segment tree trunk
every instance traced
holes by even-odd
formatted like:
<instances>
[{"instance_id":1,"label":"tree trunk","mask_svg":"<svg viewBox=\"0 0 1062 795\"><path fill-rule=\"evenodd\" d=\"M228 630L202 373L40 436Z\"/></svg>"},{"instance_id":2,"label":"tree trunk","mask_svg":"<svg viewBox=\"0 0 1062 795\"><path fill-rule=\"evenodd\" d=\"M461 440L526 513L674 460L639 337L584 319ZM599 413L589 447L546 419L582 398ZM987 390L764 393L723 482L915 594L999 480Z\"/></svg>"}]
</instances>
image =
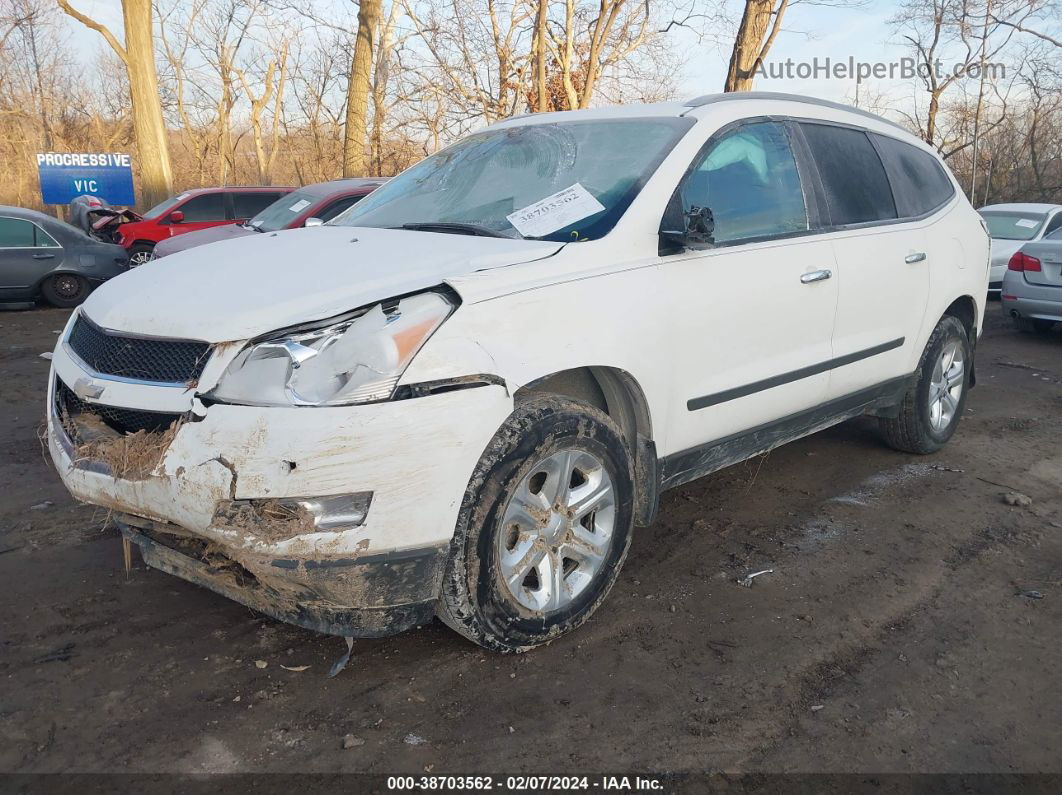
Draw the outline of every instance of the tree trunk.
<instances>
[{"instance_id":1,"label":"tree trunk","mask_svg":"<svg viewBox=\"0 0 1062 795\"><path fill-rule=\"evenodd\" d=\"M535 69L534 79L535 87L535 107L531 109L536 112L543 112L553 109L549 106L547 80L547 47L546 43L547 29L548 0L538 0L535 34L533 41Z\"/></svg>"},{"instance_id":2,"label":"tree trunk","mask_svg":"<svg viewBox=\"0 0 1062 795\"><path fill-rule=\"evenodd\" d=\"M107 27L74 9L67 0L57 0L65 13L87 27L100 33L126 66L132 109L133 123L141 175L141 201L150 207L172 194L172 179L167 132L162 114L154 53L153 34L152 0L122 0L126 44L121 44Z\"/></svg>"},{"instance_id":3,"label":"tree trunk","mask_svg":"<svg viewBox=\"0 0 1062 795\"><path fill-rule=\"evenodd\" d=\"M927 112L925 137L926 143L931 146L935 146L936 119L939 109L940 92L936 91L930 91L930 100Z\"/></svg>"},{"instance_id":4,"label":"tree trunk","mask_svg":"<svg viewBox=\"0 0 1062 795\"><path fill-rule=\"evenodd\" d=\"M378 28L382 2L378 0L361 0L359 7L357 36L349 74L343 152L343 177L363 176L367 171L365 147L366 143L368 104L372 80L372 64L375 34Z\"/></svg>"},{"instance_id":5,"label":"tree trunk","mask_svg":"<svg viewBox=\"0 0 1062 795\"><path fill-rule=\"evenodd\" d=\"M167 132L162 113L154 54L152 8L152 0L123 0L126 60L134 129L140 167L142 202L149 208L172 194L172 174L169 154Z\"/></svg>"},{"instance_id":6,"label":"tree trunk","mask_svg":"<svg viewBox=\"0 0 1062 795\"><path fill-rule=\"evenodd\" d=\"M774 0L746 0L743 14L732 50L724 92L747 91L752 89L756 68L762 56L766 54L763 46L773 11Z\"/></svg>"}]
</instances>

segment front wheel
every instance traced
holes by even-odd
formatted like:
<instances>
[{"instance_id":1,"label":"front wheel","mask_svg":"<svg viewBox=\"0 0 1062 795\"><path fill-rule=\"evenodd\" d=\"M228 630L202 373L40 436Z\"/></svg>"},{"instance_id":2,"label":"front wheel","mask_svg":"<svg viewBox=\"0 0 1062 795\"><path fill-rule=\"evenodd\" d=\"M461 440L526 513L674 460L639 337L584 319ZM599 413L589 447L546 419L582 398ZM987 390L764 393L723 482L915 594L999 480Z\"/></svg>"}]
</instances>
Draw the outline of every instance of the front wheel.
<instances>
[{"instance_id":1,"label":"front wheel","mask_svg":"<svg viewBox=\"0 0 1062 795\"><path fill-rule=\"evenodd\" d=\"M607 415L584 403L555 396L535 396L520 402L486 449L468 485L456 527L438 609L439 617L456 631L484 647L503 652L519 652L550 641L580 626L600 605L616 580L629 546L633 517L633 466L630 451L618 428Z\"/></svg>"},{"instance_id":2,"label":"front wheel","mask_svg":"<svg viewBox=\"0 0 1062 795\"><path fill-rule=\"evenodd\" d=\"M972 346L965 328L956 317L944 316L931 334L921 358L916 381L903 398L897 417L884 417L880 419L880 425L887 443L896 450L918 454L928 454L938 451L952 436L964 410L973 358Z\"/></svg>"},{"instance_id":3,"label":"front wheel","mask_svg":"<svg viewBox=\"0 0 1062 795\"><path fill-rule=\"evenodd\" d=\"M129 250L129 266L134 267L142 265L152 260L153 256L154 246L149 244L135 244Z\"/></svg>"}]
</instances>

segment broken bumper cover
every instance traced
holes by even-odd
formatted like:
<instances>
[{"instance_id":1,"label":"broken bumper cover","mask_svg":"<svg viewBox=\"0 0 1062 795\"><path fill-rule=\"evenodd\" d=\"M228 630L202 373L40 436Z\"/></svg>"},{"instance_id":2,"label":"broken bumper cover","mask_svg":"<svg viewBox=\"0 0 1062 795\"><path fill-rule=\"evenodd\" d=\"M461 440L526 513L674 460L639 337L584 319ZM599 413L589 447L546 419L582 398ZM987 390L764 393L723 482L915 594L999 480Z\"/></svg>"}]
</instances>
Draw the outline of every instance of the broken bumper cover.
<instances>
[{"instance_id":1,"label":"broken bumper cover","mask_svg":"<svg viewBox=\"0 0 1062 795\"><path fill-rule=\"evenodd\" d=\"M159 530L156 524L131 516L115 519L124 538L138 546L143 561L149 566L203 587L273 618L321 633L366 638L387 636L430 622L435 612L436 585L440 580L448 555L448 546L332 561L275 560L271 565L282 570L303 567L311 582L327 585L329 580L335 580L362 594L368 606L346 607L322 599L310 588L275 590L232 562L212 552L200 557L186 547L178 549L180 537Z\"/></svg>"},{"instance_id":2,"label":"broken bumper cover","mask_svg":"<svg viewBox=\"0 0 1062 795\"><path fill-rule=\"evenodd\" d=\"M461 501L474 468L494 433L512 410L512 399L503 385L491 384L391 402L348 407L306 408L267 408L216 404L189 415L160 438L159 458L149 472L116 477L113 469L75 443L60 420L55 399L56 372L65 384L82 375L60 351L55 356L49 403L48 448L64 483L77 499L127 515L122 532L142 549L146 563L201 585L276 618L327 633L368 637L400 631L431 618ZM362 523L339 531L232 521L225 508L235 501L263 501L351 494L371 491L371 503ZM107 394L95 405L106 405ZM150 410L138 399L136 407Z\"/></svg>"}]
</instances>

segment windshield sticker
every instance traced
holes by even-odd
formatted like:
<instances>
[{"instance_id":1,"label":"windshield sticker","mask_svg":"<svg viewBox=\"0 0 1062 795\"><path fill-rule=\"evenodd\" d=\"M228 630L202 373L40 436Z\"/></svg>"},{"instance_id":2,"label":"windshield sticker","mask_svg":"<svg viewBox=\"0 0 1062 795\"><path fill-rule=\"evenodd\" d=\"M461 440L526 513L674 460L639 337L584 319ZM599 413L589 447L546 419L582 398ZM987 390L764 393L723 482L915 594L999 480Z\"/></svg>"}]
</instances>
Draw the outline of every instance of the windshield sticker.
<instances>
[{"instance_id":1,"label":"windshield sticker","mask_svg":"<svg viewBox=\"0 0 1062 795\"><path fill-rule=\"evenodd\" d=\"M178 195L174 201L176 202L181 201L189 197L190 193L183 193L179 195Z\"/></svg>"},{"instance_id":2,"label":"windshield sticker","mask_svg":"<svg viewBox=\"0 0 1062 795\"><path fill-rule=\"evenodd\" d=\"M506 216L511 225L524 237L542 237L604 210L604 206L578 182L567 188Z\"/></svg>"},{"instance_id":3,"label":"windshield sticker","mask_svg":"<svg viewBox=\"0 0 1062 795\"><path fill-rule=\"evenodd\" d=\"M1015 224L1016 226L1026 228L1034 228L1038 226L1039 222L1034 219L1023 219L1016 220Z\"/></svg>"},{"instance_id":4,"label":"windshield sticker","mask_svg":"<svg viewBox=\"0 0 1062 795\"><path fill-rule=\"evenodd\" d=\"M287 209L292 212L299 212L311 203L307 200L299 200Z\"/></svg>"}]
</instances>

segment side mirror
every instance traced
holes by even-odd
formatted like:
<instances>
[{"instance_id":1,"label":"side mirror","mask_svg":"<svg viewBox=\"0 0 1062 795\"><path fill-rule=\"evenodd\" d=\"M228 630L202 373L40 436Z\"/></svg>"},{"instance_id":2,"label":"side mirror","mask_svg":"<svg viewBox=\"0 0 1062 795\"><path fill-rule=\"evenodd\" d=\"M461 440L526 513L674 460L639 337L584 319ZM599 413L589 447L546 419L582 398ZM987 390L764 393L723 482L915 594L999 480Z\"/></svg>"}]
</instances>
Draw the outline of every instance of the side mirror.
<instances>
[{"instance_id":1,"label":"side mirror","mask_svg":"<svg viewBox=\"0 0 1062 795\"><path fill-rule=\"evenodd\" d=\"M177 210L171 212L169 216L169 220L173 223L182 223L185 217L183 211Z\"/></svg>"},{"instance_id":2,"label":"side mirror","mask_svg":"<svg viewBox=\"0 0 1062 795\"><path fill-rule=\"evenodd\" d=\"M715 225L713 213L710 208L694 206L684 214L685 222L685 235L687 248L702 249L711 247L714 243L714 233Z\"/></svg>"},{"instance_id":3,"label":"side mirror","mask_svg":"<svg viewBox=\"0 0 1062 795\"><path fill-rule=\"evenodd\" d=\"M304 228L323 226L324 222L321 218L315 217L308 217L304 223Z\"/></svg>"},{"instance_id":4,"label":"side mirror","mask_svg":"<svg viewBox=\"0 0 1062 795\"><path fill-rule=\"evenodd\" d=\"M676 253L683 250L702 250L710 248L714 245L714 217L710 208L706 207L692 206L689 211L683 211L680 203L673 201L666 214L659 233L661 254L668 253ZM681 225L681 229L675 228Z\"/></svg>"}]
</instances>

